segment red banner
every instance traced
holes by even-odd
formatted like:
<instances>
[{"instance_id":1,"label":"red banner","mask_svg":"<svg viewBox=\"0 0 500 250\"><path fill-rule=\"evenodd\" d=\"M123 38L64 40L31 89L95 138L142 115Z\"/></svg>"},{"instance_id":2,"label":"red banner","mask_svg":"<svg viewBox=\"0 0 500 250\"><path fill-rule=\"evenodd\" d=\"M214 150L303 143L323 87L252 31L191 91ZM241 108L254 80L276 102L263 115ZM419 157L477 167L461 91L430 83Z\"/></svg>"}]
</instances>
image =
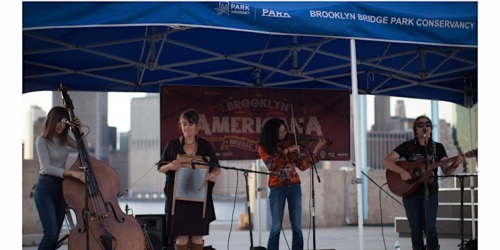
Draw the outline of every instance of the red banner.
<instances>
[{"instance_id":1,"label":"red banner","mask_svg":"<svg viewBox=\"0 0 500 250\"><path fill-rule=\"evenodd\" d=\"M160 88L161 136L162 149L169 140L179 137L182 133L178 124L179 115L187 109L192 108L200 114L200 121L198 127L198 135L211 143L217 155L219 160L242 160L259 159L257 149L263 124L270 118L280 118L286 121L289 132L294 133L299 137L304 138L304 131L298 124L304 124L307 139L312 137L311 150L313 150L316 138L323 137L333 142L318 153L319 160L350 161L350 96L348 91L337 91L294 89L208 87L164 86ZM304 147L300 154L305 154L309 151Z\"/></svg>"}]
</instances>

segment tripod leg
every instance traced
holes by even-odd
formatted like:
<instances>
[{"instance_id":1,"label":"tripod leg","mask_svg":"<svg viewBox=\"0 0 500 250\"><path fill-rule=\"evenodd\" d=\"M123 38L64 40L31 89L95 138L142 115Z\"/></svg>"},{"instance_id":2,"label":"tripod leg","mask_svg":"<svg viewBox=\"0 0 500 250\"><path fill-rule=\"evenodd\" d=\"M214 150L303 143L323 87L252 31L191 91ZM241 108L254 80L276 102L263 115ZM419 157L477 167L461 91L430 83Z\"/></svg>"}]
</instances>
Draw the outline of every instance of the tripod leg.
<instances>
[{"instance_id":1,"label":"tripod leg","mask_svg":"<svg viewBox=\"0 0 500 250\"><path fill-rule=\"evenodd\" d=\"M67 230L68 233L65 236L58 240L57 244L56 245L56 249L60 248L63 244L65 240L69 237L69 233L74 227L74 225L70 209L68 208L66 208L65 218Z\"/></svg>"},{"instance_id":2,"label":"tripod leg","mask_svg":"<svg viewBox=\"0 0 500 250\"><path fill-rule=\"evenodd\" d=\"M56 243L56 248L54 249L57 249L61 247L66 239L69 237L69 234L66 234L65 236L58 240L57 245Z\"/></svg>"},{"instance_id":3,"label":"tripod leg","mask_svg":"<svg viewBox=\"0 0 500 250\"><path fill-rule=\"evenodd\" d=\"M251 244L250 249L252 250L254 249L253 242L253 236L252 232L253 228L251 218L250 204L249 195L248 176L248 172L245 171L244 174L246 186L247 205L248 220L249 224L250 242Z\"/></svg>"}]
</instances>

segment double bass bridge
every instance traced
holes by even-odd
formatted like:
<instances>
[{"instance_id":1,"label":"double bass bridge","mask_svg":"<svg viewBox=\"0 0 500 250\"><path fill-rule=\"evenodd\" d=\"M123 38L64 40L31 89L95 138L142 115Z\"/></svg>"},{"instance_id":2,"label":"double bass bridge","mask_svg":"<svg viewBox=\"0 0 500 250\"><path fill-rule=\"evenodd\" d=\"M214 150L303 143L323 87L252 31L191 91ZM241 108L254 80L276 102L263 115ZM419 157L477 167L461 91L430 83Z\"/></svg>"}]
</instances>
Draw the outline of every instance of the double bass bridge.
<instances>
[{"instance_id":1,"label":"double bass bridge","mask_svg":"<svg viewBox=\"0 0 500 250\"><path fill-rule=\"evenodd\" d=\"M90 219L93 220L91 221L98 220L103 218L107 218L108 216L108 212L103 212L105 213L94 213L92 214Z\"/></svg>"}]
</instances>

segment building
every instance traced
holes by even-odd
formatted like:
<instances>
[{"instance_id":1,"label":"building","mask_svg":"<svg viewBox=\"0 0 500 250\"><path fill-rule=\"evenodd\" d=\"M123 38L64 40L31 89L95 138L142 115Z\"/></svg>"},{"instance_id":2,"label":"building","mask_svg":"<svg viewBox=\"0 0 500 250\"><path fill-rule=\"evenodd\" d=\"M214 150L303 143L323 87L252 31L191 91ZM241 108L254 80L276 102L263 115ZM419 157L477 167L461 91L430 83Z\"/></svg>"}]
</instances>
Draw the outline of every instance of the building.
<instances>
[{"instance_id":1,"label":"building","mask_svg":"<svg viewBox=\"0 0 500 250\"><path fill-rule=\"evenodd\" d=\"M38 117L37 119L33 121L33 127L31 141L30 140L32 151L32 157L30 158L24 158L27 159L33 159L38 161L38 153L37 153L35 145L36 139L40 134L41 136L42 127L45 120L45 117Z\"/></svg>"},{"instance_id":2,"label":"building","mask_svg":"<svg viewBox=\"0 0 500 250\"><path fill-rule=\"evenodd\" d=\"M35 141L37 136L41 134L41 127L46 115L46 111L42 110L40 106L31 106L28 117L28 124L32 124L26 133L27 133L25 144L23 152L24 154L24 159L37 159L35 145Z\"/></svg>"},{"instance_id":3,"label":"building","mask_svg":"<svg viewBox=\"0 0 500 250\"><path fill-rule=\"evenodd\" d=\"M159 94L147 94L145 97L133 98L131 104L131 127L128 138L129 160L129 185L130 189L128 195L134 198L164 198L163 191L165 176L158 173L156 163L159 162L161 156L160 135L160 99Z\"/></svg>"},{"instance_id":4,"label":"building","mask_svg":"<svg viewBox=\"0 0 500 250\"><path fill-rule=\"evenodd\" d=\"M374 111L377 115L372 130L367 132L367 162L368 166L374 169L385 170L381 162L386 155L402 142L410 140L414 137L413 127L414 118L407 118L406 115L404 100L398 100L395 107L395 116L390 118L390 106L389 97L383 96L376 96ZM440 142L443 144L449 157L455 156L459 153L458 142L455 137L451 125L444 120L440 120L438 125ZM380 122L383 124L376 124Z\"/></svg>"},{"instance_id":5,"label":"building","mask_svg":"<svg viewBox=\"0 0 500 250\"><path fill-rule=\"evenodd\" d=\"M72 101L73 111L74 115L80 118L84 126L83 131L86 135L86 138L89 144L89 152L97 159L108 164L108 154L110 150L109 135L109 129L107 124L108 110L108 97L106 92L96 92L74 91L68 93ZM52 95L53 96L52 100L53 106L65 106L61 96L61 92L54 91Z\"/></svg>"}]
</instances>

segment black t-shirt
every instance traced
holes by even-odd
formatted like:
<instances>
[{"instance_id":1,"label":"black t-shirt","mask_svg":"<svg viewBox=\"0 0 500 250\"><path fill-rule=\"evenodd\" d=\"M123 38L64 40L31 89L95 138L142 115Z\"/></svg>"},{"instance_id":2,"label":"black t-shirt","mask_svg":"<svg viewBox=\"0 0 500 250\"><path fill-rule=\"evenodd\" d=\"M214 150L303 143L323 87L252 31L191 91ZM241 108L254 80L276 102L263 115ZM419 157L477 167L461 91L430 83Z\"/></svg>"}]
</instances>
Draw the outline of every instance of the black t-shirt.
<instances>
[{"instance_id":1,"label":"black t-shirt","mask_svg":"<svg viewBox=\"0 0 500 250\"><path fill-rule=\"evenodd\" d=\"M393 150L397 153L408 162L412 162L425 157L425 147L416 142L416 140L411 140L401 144ZM430 153L427 155L428 163L439 162L443 157L447 157L447 155L443 145L440 143L431 141L433 149L433 153ZM433 178L435 179L428 185L429 189L429 195L437 194L438 189L437 178ZM413 194L422 195L422 197L425 193L425 185L421 185L421 186L417 188ZM435 176L437 176L438 172L437 168L433 170ZM421 167L424 168L424 166Z\"/></svg>"}]
</instances>

